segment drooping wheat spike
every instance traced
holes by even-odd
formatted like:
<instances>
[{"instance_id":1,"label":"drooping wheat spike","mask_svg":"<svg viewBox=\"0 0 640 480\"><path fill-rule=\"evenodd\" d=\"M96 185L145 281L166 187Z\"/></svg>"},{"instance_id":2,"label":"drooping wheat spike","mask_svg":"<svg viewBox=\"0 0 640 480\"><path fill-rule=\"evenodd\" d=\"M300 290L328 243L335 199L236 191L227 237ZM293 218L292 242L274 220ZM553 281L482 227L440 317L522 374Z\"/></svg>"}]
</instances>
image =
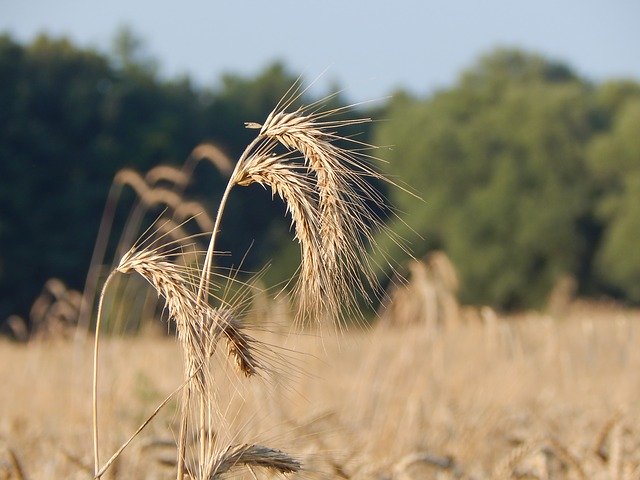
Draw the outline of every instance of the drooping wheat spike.
<instances>
[{"instance_id":1,"label":"drooping wheat spike","mask_svg":"<svg viewBox=\"0 0 640 480\"><path fill-rule=\"evenodd\" d=\"M244 331L244 326L240 318L243 298L239 293L236 298L226 299L216 295L217 300L222 306L214 307L207 304L203 307L196 302L196 292L197 272L190 267L175 263L183 254L183 247L162 251L162 247L154 248L136 248L135 246L122 257L116 271L126 274L135 271L148 281L165 301L169 319L176 323L178 337L188 354L189 366L186 370L189 376L198 369L203 372L195 377L199 379L205 375L206 368L202 368L212 356L219 339L227 339L230 358L235 360L241 371L256 373L264 368L252 352L253 346L259 343ZM162 232L163 225L156 227ZM176 246L182 243L175 241ZM232 283L233 279L225 278Z\"/></svg>"},{"instance_id":2,"label":"drooping wheat spike","mask_svg":"<svg viewBox=\"0 0 640 480\"><path fill-rule=\"evenodd\" d=\"M211 340L210 335L213 329L210 322L215 316L198 307L195 297L193 274L185 267L180 267L169 259L171 251L162 253L160 248L133 248L126 253L105 283L105 289L114 274L136 272L146 279L164 299L170 320L175 321L179 339L183 347L185 384L182 407L181 437L181 446L179 450L178 465L183 465L185 460L184 443L187 432L187 421L190 410L190 403L194 401L200 403L200 431L204 432L211 421L205 414L211 411L211 377L208 368L208 360L215 342ZM94 458L96 476L98 477L99 467L97 414L97 376L98 336L100 315L104 290L99 306L94 352L94 414ZM211 437L203 433L201 437L200 457L205 458L211 450Z\"/></svg>"},{"instance_id":3,"label":"drooping wheat spike","mask_svg":"<svg viewBox=\"0 0 640 480\"><path fill-rule=\"evenodd\" d=\"M299 318L321 320L328 317L339 322L349 315L358 315L356 292L361 293L366 300L370 289L376 290L376 281L372 266L367 255L369 247L375 245L374 232L382 226L382 221L373 211L370 205L384 203L382 196L369 184L370 180L382 177L368 165L369 157L360 151L365 145L353 141L354 149L346 149L336 143L350 141L333 131L339 128L368 121L368 119L344 120L327 120L328 117L341 111L316 112L308 109L299 109L291 113L276 109L268 117L264 124L246 124L250 128L259 129L259 134L247 148L236 165L221 201L200 284L198 298L203 301L209 284L209 271L212 265L212 253L220 223L220 219L232 186L258 183L269 188L284 200L290 213L301 250L301 261L296 292L300 304ZM290 153L276 154L279 145L283 145ZM289 107L290 102L284 102L284 108Z\"/></svg>"},{"instance_id":4,"label":"drooping wheat spike","mask_svg":"<svg viewBox=\"0 0 640 480\"><path fill-rule=\"evenodd\" d=\"M195 300L195 292L189 279L190 273L185 267L178 266L157 250L149 250L145 249L137 250L133 248L123 256L116 270L124 274L134 271L146 279L165 300L170 320L175 321L179 340L183 345L185 356L185 375L190 376L201 367L206 358L205 334L209 329L204 327L204 321L205 315L197 308ZM198 386L202 391L206 391L206 384L203 373L196 376Z\"/></svg>"},{"instance_id":5,"label":"drooping wheat spike","mask_svg":"<svg viewBox=\"0 0 640 480\"><path fill-rule=\"evenodd\" d=\"M312 181L299 166L289 163L286 158L275 155L256 155L251 157L236 179L238 185L248 185L254 182L268 187L285 202L286 207L291 216L296 238L301 247L301 263L297 291L301 312L311 317L321 317L323 306L335 311L338 305L328 305L323 302L330 302L334 299L327 290L332 274L331 265L324 262L318 204L316 191Z\"/></svg>"},{"instance_id":6,"label":"drooping wheat spike","mask_svg":"<svg viewBox=\"0 0 640 480\"><path fill-rule=\"evenodd\" d=\"M373 200L371 187L366 184L365 177L374 173L363 164L357 154L336 146L333 142L343 140L329 129L361 122L366 120L324 122L320 120L327 114L307 114L303 108L291 113L281 112L269 117L260 130L260 135L277 140L289 149L301 152L306 164L317 178L318 205L322 261L327 263L327 269L331 271L330 282L324 286L330 297L340 296L342 307L352 313L355 308L355 299L352 293L354 289L366 295L366 289L362 279L371 284L375 278L365 262L367 243L374 243L371 231L375 218L367 204L367 200Z\"/></svg>"},{"instance_id":7,"label":"drooping wheat spike","mask_svg":"<svg viewBox=\"0 0 640 480\"><path fill-rule=\"evenodd\" d=\"M229 175L233 169L233 164L229 158L222 150L212 143L202 143L195 147L191 152L190 159L185 165L185 169L190 176L195 166L191 162L196 162L206 159L210 161L222 174Z\"/></svg>"},{"instance_id":8,"label":"drooping wheat spike","mask_svg":"<svg viewBox=\"0 0 640 480\"><path fill-rule=\"evenodd\" d=\"M187 185L190 179L182 170L170 165L159 165L147 171L145 178L149 186L153 186L162 181L169 182L175 187L183 190Z\"/></svg>"},{"instance_id":9,"label":"drooping wheat spike","mask_svg":"<svg viewBox=\"0 0 640 480\"><path fill-rule=\"evenodd\" d=\"M220 479L231 470L240 467L260 467L269 469L281 473L294 473L300 471L301 465L299 461L285 453L281 451L260 445L243 444L230 446L223 452L218 457L215 461L208 480Z\"/></svg>"},{"instance_id":10,"label":"drooping wheat spike","mask_svg":"<svg viewBox=\"0 0 640 480\"><path fill-rule=\"evenodd\" d=\"M212 337L216 339L223 336L227 342L227 350L230 358L234 359L239 370L247 377L257 375L259 370L264 370L264 367L259 360L254 354L253 344L257 341L243 331L243 326L240 320L236 318L231 310L227 309L210 309L217 317L214 322L216 331Z\"/></svg>"}]
</instances>

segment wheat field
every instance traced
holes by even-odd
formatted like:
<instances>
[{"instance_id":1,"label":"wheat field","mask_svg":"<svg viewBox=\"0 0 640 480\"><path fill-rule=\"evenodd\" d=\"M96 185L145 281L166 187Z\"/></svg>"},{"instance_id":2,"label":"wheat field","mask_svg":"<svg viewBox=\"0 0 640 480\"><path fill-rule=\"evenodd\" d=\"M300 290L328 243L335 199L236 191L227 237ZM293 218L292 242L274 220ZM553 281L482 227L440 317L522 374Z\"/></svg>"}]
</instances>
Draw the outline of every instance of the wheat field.
<instances>
[{"instance_id":1,"label":"wheat field","mask_svg":"<svg viewBox=\"0 0 640 480\"><path fill-rule=\"evenodd\" d=\"M260 338L270 349L275 372L258 381L245 381L222 363L216 365L216 378L227 378L217 400L229 422L229 432L215 432L222 440L235 437L283 449L300 461L302 469L289 478L417 479L424 478L640 479L640 464L638 416L640 354L638 350L640 313L630 311L577 305L560 319L536 313L428 329L423 324L398 327L380 325L339 334L261 333ZM25 344L0 343L0 378L4 379L0 401L0 479L93 478L91 442L91 345L52 341ZM182 381L181 349L175 339L151 329L136 337L106 339L102 347L100 391L103 455L111 455ZM105 474L106 479L158 479L174 477L178 427L177 400L173 397ZM255 469L257 478L270 478L270 470ZM237 477L254 478L248 469L237 471Z\"/></svg>"},{"instance_id":2,"label":"wheat field","mask_svg":"<svg viewBox=\"0 0 640 480\"><path fill-rule=\"evenodd\" d=\"M596 479L623 480L640 478L640 456L637 451L638 356L637 352L639 313L577 301L561 282L547 313L502 317L489 308L459 307L457 299L458 281L453 265L442 251L408 263L409 279L395 274L378 309L380 315L367 328L362 307L372 308L383 294L372 255L381 234L398 243L373 205L384 206L384 198L369 182L386 181L371 164L370 147L333 130L365 123L370 119L331 120L350 107L323 111L321 103L295 109L291 106L302 93L295 84L262 124L246 124L258 133L234 165L214 217L202 212L203 206L181 196L193 168L155 170L144 176L128 170L117 174L106 206L116 202L124 185L132 186L140 198L128 216L110 272L98 283L114 212L105 207L84 294L68 291L61 280L49 281L31 311L31 341L25 344L0 343L0 373L4 379L0 401L0 479L54 478L218 480L227 478L388 479ZM230 191L253 184L261 185L285 202L300 253L300 264L290 286L274 296L260 286L259 273L248 279L241 270L219 268L216 242ZM158 218L134 241L149 205L163 203L172 214ZM116 335L122 312L133 314L136 324ZM26 322L10 321L15 337L27 339ZM172 189L155 187L157 177L176 177ZM148 291L131 288L122 276L142 281ZM201 233L188 234L184 227L195 222ZM202 233L209 239L204 250L196 245ZM86 338L93 326L93 343Z\"/></svg>"}]
</instances>

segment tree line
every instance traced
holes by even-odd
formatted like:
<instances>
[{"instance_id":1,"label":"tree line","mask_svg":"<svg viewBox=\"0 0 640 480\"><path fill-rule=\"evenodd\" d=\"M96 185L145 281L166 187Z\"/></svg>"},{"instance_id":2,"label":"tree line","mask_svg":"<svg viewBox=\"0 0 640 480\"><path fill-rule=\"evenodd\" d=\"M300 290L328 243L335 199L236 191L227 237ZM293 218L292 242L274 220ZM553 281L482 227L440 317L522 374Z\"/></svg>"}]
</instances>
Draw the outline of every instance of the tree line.
<instances>
[{"instance_id":1,"label":"tree line","mask_svg":"<svg viewBox=\"0 0 640 480\"><path fill-rule=\"evenodd\" d=\"M423 204L401 193L393 197L400 210L407 212L405 221L425 239L414 246L417 255L436 248L446 250L458 269L462 280L462 301L508 308L521 308L542 305L557 279L572 274L582 295L609 296L640 303L640 251L636 246L640 231L640 85L635 81L610 81L597 85L578 76L569 66L537 55L515 50L499 50L486 55L461 75L456 85L424 99L397 94L388 106L388 120L375 131L374 142L395 146L385 154L392 175L409 180L422 193ZM400 221L395 228L406 230Z\"/></svg>"},{"instance_id":2,"label":"tree line","mask_svg":"<svg viewBox=\"0 0 640 480\"><path fill-rule=\"evenodd\" d=\"M399 214L388 221L394 233L406 239L415 256L440 248L451 257L461 276L463 301L509 308L540 307L556 280L567 273L575 276L582 294L611 296L640 303L640 255L635 243L640 234L640 85L635 81L588 82L566 65L530 53L514 50L497 50L480 59L451 87L422 98L399 91L374 112L362 110L350 114L385 119L369 125L357 140L387 146L373 152L385 160L385 173L416 191L422 200L392 188L387 191ZM212 141L233 160L256 133L243 128L244 122L261 122L298 77L281 63L272 64L253 78L227 74L216 87L196 87L188 77L165 79L158 74L155 63L141 53L133 35L121 31L110 54L79 47L66 39L41 36L24 45L5 34L0 38L0 321L12 313L25 313L47 279L56 276L76 288L82 288L109 186L123 166L143 172L160 163L182 164L197 143ZM221 250L234 250L229 262L257 269L269 259L276 258L266 280L281 281L296 265L283 205L265 199L269 194L258 187L232 200L220 240ZM216 204L224 182L217 171L201 169L189 193L207 206ZM402 265L408 255L404 250L381 238L394 264ZM336 105L346 103L339 97L330 99ZM303 104L318 100L305 96Z\"/></svg>"}]
</instances>

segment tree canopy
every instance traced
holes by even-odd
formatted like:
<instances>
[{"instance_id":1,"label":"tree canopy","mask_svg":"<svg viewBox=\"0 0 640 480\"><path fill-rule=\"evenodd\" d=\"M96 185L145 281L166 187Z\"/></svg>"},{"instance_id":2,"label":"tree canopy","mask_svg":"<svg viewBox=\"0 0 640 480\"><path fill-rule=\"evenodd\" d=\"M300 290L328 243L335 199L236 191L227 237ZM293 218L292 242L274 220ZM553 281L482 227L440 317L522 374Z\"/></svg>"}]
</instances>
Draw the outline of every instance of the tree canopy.
<instances>
[{"instance_id":1,"label":"tree canopy","mask_svg":"<svg viewBox=\"0 0 640 480\"><path fill-rule=\"evenodd\" d=\"M605 288L617 295L635 302L640 302L640 250L637 245L640 234L640 85L627 83L613 83L602 86L598 99L604 116L607 120L608 128L596 135L589 146L588 161L599 194L595 213L602 224L606 226L595 261L595 279Z\"/></svg>"},{"instance_id":2,"label":"tree canopy","mask_svg":"<svg viewBox=\"0 0 640 480\"><path fill-rule=\"evenodd\" d=\"M426 239L414 248L417 255L437 247L449 252L462 277L464 301L514 308L541 306L557 278L567 273L575 275L585 288L592 279L590 266L594 248L598 246L597 263L604 282L632 284L640 269L615 257L630 255L630 241L638 222L637 186L629 174L640 166L637 144L637 113L634 106L611 92L604 94L608 86L597 87L578 77L569 67L533 54L501 49L485 57L461 76L458 84L425 100L401 99L390 107L389 120L378 129L375 143L394 146L385 154L392 175L409 180L424 199L422 203L407 195L398 194L394 199L405 215L404 220ZM619 113L605 111L608 107L597 100L600 94L608 98L611 103L624 105ZM601 195L596 195L595 168L600 165L600 175L609 177L609 184L600 183ZM620 205L609 207L614 216L595 215L605 204L618 201ZM612 188L625 190L622 198L610 199ZM630 299L632 291L620 290ZM626 187L614 186L624 180ZM615 116L606 123L602 118Z\"/></svg>"}]
</instances>

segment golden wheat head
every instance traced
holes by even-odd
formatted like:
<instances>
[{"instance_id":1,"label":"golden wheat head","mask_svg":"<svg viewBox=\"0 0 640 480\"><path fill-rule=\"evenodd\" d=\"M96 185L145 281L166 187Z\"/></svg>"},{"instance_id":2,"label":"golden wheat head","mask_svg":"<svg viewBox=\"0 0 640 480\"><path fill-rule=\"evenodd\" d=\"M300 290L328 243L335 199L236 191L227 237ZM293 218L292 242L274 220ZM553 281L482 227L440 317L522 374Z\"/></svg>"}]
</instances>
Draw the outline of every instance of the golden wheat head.
<instances>
[{"instance_id":1,"label":"golden wheat head","mask_svg":"<svg viewBox=\"0 0 640 480\"><path fill-rule=\"evenodd\" d=\"M365 119L334 121L326 119L340 111L315 112L299 109L293 112L275 111L270 114L264 124L247 124L251 128L259 128L259 134L238 162L228 186L257 183L269 188L284 201L291 216L296 238L301 246L301 261L296 288L300 318L321 320L327 317L339 321L347 315L359 315L356 296L359 292L366 300L371 291L377 291L375 274L368 258L369 248L375 244L374 234L382 225L382 220L372 211L370 204L380 205L384 201L369 181L382 177L368 165L370 157L362 153L363 144L351 141L355 148L344 148L342 144L349 144L350 140L335 133L340 127L369 121Z\"/></svg>"}]
</instances>

